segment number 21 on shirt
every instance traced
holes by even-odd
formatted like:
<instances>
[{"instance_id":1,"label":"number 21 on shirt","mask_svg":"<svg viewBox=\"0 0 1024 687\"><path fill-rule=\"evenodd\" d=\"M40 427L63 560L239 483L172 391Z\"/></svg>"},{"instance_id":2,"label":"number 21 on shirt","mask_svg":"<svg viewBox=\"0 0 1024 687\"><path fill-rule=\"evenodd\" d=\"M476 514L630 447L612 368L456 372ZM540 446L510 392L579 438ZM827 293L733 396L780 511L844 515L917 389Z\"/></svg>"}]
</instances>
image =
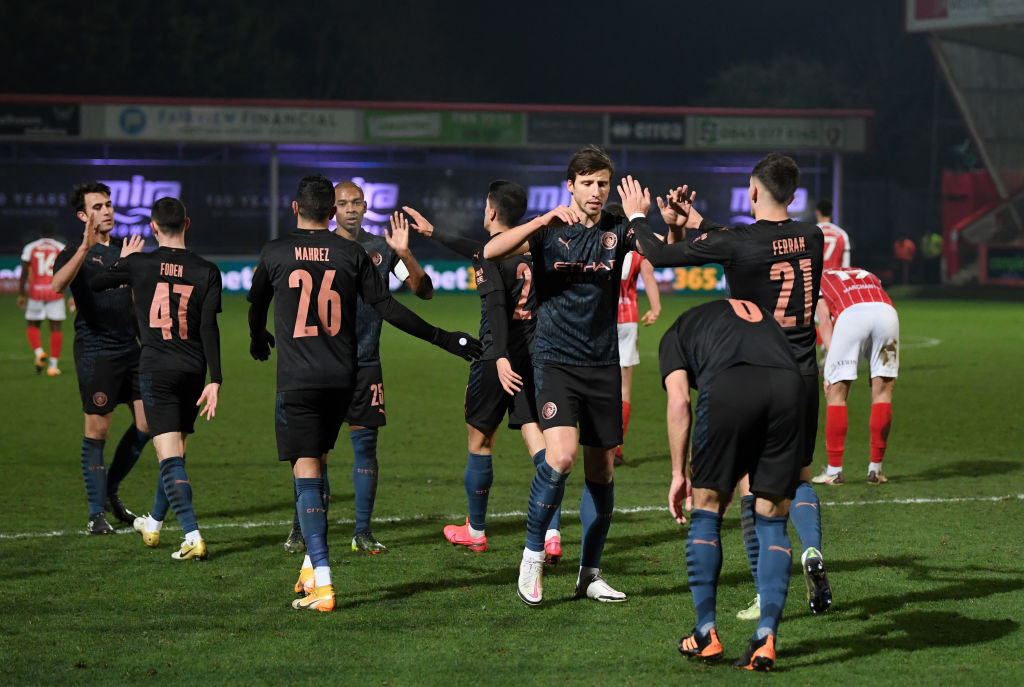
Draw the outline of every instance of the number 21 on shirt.
<instances>
[{"instance_id":1,"label":"number 21 on shirt","mask_svg":"<svg viewBox=\"0 0 1024 687\"><path fill-rule=\"evenodd\" d=\"M799 325L807 325L811 323L812 298L812 275L811 260L807 258L801 258L794 263L789 261L780 261L771 265L770 272L770 280L782 282L778 299L774 312L774 319L784 328L793 327ZM799 278L802 284L803 302L802 320L798 322L796 315L786 315L793 292L794 283Z\"/></svg>"}]
</instances>

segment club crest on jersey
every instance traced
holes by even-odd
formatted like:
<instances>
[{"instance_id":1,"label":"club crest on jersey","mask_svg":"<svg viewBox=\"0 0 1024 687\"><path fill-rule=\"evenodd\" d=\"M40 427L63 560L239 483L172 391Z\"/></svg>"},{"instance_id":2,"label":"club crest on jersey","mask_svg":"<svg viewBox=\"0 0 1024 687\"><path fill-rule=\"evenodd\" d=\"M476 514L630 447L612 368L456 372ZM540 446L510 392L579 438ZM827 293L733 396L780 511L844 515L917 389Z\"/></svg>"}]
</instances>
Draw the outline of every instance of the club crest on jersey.
<instances>
[{"instance_id":1,"label":"club crest on jersey","mask_svg":"<svg viewBox=\"0 0 1024 687\"><path fill-rule=\"evenodd\" d=\"M375 266L380 266L383 261L383 257L378 251L374 251L370 253L370 257L372 261Z\"/></svg>"},{"instance_id":2,"label":"club crest on jersey","mask_svg":"<svg viewBox=\"0 0 1024 687\"><path fill-rule=\"evenodd\" d=\"M100 407L106 406L108 402L108 398L106 394L102 392L97 392L93 394L92 400L95 406Z\"/></svg>"},{"instance_id":3,"label":"club crest on jersey","mask_svg":"<svg viewBox=\"0 0 1024 687\"><path fill-rule=\"evenodd\" d=\"M602 246L606 249L610 250L616 247L618 242L618 236L613 232L604 232L601 238Z\"/></svg>"},{"instance_id":4,"label":"club crest on jersey","mask_svg":"<svg viewBox=\"0 0 1024 687\"><path fill-rule=\"evenodd\" d=\"M553 402L546 402L542 408L542 416L545 420L549 420L553 418L557 413L557 405Z\"/></svg>"}]
</instances>

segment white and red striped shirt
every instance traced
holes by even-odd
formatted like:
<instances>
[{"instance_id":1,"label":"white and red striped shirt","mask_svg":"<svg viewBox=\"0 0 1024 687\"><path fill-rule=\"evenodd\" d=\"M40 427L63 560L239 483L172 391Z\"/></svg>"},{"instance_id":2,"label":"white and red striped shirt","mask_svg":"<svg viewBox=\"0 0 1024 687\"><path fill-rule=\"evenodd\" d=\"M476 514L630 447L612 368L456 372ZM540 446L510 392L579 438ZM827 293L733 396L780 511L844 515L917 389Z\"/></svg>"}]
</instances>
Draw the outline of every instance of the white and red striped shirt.
<instances>
[{"instance_id":1,"label":"white and red striped shirt","mask_svg":"<svg viewBox=\"0 0 1024 687\"><path fill-rule=\"evenodd\" d=\"M837 319L842 311L854 304L874 302L885 303L892 306L892 301L884 290L878 277L869 271L857 268L823 270L821 281L821 296L830 310L833 320Z\"/></svg>"},{"instance_id":2,"label":"white and red striped shirt","mask_svg":"<svg viewBox=\"0 0 1024 687\"><path fill-rule=\"evenodd\" d=\"M850 267L850 244L847 232L837 225L827 222L823 222L817 226L821 228L824 238L823 269L838 269Z\"/></svg>"},{"instance_id":3,"label":"white and red striped shirt","mask_svg":"<svg viewBox=\"0 0 1024 687\"><path fill-rule=\"evenodd\" d=\"M637 282L640 272L641 264L645 258L635 251L631 251L624 256L622 266L618 306L618 323L639 322Z\"/></svg>"},{"instance_id":4,"label":"white and red striped shirt","mask_svg":"<svg viewBox=\"0 0 1024 687\"><path fill-rule=\"evenodd\" d=\"M28 297L33 300L44 301L53 301L62 299L64 295L54 292L52 286L53 268L57 255L64 249L64 244L54 239L48 238L40 238L26 245L21 257L23 263L28 263L30 274L28 283L29 289Z\"/></svg>"}]
</instances>

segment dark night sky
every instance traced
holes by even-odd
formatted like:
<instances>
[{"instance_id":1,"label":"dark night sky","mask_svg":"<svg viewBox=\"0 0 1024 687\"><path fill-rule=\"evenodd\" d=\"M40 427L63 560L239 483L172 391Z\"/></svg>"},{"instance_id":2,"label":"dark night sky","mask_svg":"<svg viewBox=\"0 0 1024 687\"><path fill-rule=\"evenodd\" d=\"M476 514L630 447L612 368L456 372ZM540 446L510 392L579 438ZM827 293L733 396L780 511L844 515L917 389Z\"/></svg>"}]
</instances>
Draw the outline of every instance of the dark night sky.
<instances>
[{"instance_id":1,"label":"dark night sky","mask_svg":"<svg viewBox=\"0 0 1024 687\"><path fill-rule=\"evenodd\" d=\"M720 72L745 64L768 65L781 57L817 66L803 77L831 77L832 85L809 93L799 79L784 84L812 106L870 107L878 86L893 78L918 76L932 66L921 36L903 34L903 3L887 0L852 3L736 1L713 3L637 0L626 2L402 2L368 3L244 0L198 3L168 0L153 8L148 3L112 2L76 5L44 0L6 8L0 36L8 50L3 91L52 93L596 104L675 105L717 104L708 101ZM741 100L744 93L718 94Z\"/></svg>"},{"instance_id":2,"label":"dark night sky","mask_svg":"<svg viewBox=\"0 0 1024 687\"><path fill-rule=\"evenodd\" d=\"M716 106L869 109L875 112L870 153L849 158L850 178L871 177L927 194L934 181L932 148L944 152L965 137L922 35L905 33L902 0L865 0L853 3L794 0L705 2L640 0L573 2L351 2L239 0L199 3L183 0L165 0L157 5L127 1L70 4L48 0L5 6L0 38L6 52L0 92L17 93L608 105Z\"/></svg>"}]
</instances>

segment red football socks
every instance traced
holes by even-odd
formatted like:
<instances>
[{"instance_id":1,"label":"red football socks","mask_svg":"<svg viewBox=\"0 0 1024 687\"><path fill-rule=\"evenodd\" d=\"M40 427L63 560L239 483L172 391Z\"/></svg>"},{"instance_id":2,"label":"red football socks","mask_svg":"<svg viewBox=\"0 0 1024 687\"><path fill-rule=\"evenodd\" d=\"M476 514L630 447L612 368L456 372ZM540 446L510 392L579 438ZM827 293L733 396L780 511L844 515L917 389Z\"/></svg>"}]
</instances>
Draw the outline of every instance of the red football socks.
<instances>
[{"instance_id":1,"label":"red football socks","mask_svg":"<svg viewBox=\"0 0 1024 687\"><path fill-rule=\"evenodd\" d=\"M829 466L835 468L842 468L846 434L848 429L848 414L846 406L830 405L826 407L826 448Z\"/></svg>"}]
</instances>

